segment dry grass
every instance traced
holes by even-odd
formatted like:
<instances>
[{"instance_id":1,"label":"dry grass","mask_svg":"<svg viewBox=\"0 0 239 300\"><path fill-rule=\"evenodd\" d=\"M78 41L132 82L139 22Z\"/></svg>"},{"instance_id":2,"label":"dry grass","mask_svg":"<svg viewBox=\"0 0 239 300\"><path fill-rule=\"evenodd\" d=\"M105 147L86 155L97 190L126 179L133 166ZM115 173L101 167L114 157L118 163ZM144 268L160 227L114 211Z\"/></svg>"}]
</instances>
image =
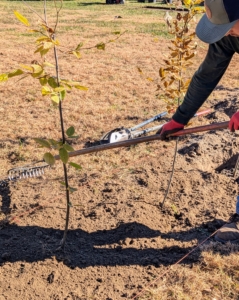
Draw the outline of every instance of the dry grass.
<instances>
[{"instance_id":1,"label":"dry grass","mask_svg":"<svg viewBox=\"0 0 239 300\"><path fill-rule=\"evenodd\" d=\"M165 275L164 277L157 281L157 288L149 289L147 293L139 299L164 300L189 300L193 299L208 300L225 300L232 299L237 300L239 293L239 270L238 259L239 245L234 245L230 244L224 245L212 242L210 244L201 247L201 258L199 264L194 264L190 267L183 265L173 265Z\"/></svg>"}]
</instances>

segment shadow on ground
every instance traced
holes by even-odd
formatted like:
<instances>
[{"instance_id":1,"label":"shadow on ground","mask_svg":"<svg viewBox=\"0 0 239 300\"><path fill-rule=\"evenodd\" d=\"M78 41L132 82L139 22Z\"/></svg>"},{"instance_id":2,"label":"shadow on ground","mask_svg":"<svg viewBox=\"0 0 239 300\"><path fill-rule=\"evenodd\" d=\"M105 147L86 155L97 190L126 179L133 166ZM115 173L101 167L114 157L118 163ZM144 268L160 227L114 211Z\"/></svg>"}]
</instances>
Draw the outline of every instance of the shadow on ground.
<instances>
[{"instance_id":1,"label":"shadow on ground","mask_svg":"<svg viewBox=\"0 0 239 300\"><path fill-rule=\"evenodd\" d=\"M11 262L22 261L31 262L42 261L55 255L57 260L61 261L70 268L78 267L83 268L90 266L104 266L153 265L157 267L162 265L166 266L176 262L196 246L193 242L191 247L185 247L183 243L179 243L180 246L162 246L162 248L153 248L149 246L154 244L154 238L161 236L162 241L162 245L164 240L173 239L183 242L196 240L200 242L207 238L211 233L222 225L222 220L215 220L198 227L184 231L174 232L161 234L160 231L151 229L137 222L121 224L117 228L110 230L101 230L90 233L84 231L80 229L73 230L69 230L67 238L67 243L64 252L56 250L59 246L63 233L62 231L51 228L45 228L34 226L27 226L7 225L0 230L0 265L7 261ZM200 250L195 250L188 258L183 261L184 264L195 262L199 259L200 254ZM139 239L144 238L144 246L139 246Z\"/></svg>"},{"instance_id":2,"label":"shadow on ground","mask_svg":"<svg viewBox=\"0 0 239 300\"><path fill-rule=\"evenodd\" d=\"M98 5L104 5L107 3L105 2L82 2L77 4L79 5L77 6L90 6L95 5L93 6Z\"/></svg>"}]
</instances>

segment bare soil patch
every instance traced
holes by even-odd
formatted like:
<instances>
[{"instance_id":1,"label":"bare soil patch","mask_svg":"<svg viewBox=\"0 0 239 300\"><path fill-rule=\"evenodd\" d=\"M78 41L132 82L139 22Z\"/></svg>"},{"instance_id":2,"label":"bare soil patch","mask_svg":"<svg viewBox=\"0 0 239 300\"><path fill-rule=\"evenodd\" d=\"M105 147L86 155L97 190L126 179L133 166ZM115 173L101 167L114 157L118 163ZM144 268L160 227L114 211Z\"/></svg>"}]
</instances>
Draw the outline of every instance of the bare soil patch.
<instances>
[{"instance_id":1,"label":"bare soil patch","mask_svg":"<svg viewBox=\"0 0 239 300\"><path fill-rule=\"evenodd\" d=\"M94 154L76 157L72 161L81 164L83 169L79 172L70 170L70 184L78 189L73 195L70 225L65 252L57 251L63 233L65 213L65 193L58 182L62 180L62 167L59 162L43 176L9 183L0 187L1 226L0 231L0 299L52 299L56 300L71 299L97 299L104 300L129 299L160 274L220 227L234 212L239 178L232 175L238 153L238 133L231 133L227 130L218 130L180 138L175 173L169 195L162 211L159 206L164 197L172 168L175 142L153 142L123 149L111 150ZM166 104L157 98L158 71L162 60L167 54L169 39L156 36L145 24L163 23L163 11L146 12L138 6L140 17L133 11L130 15L127 6L117 6L96 5L93 11L80 4L75 10L63 10L59 38L70 47L83 41L90 45L111 39L114 29L128 30L119 40L108 45L105 51L92 50L82 53L82 59L78 61L63 54L59 56L61 77L78 80L90 88L87 93L73 91L68 94L63 106L67 126L73 125L80 137L72 143L76 150L96 144L105 132L120 126L131 127L165 110ZM0 175L5 179L7 170L15 166L25 165L42 158L44 150L37 147L32 138L59 138L59 125L58 112L47 99L41 97L38 84L28 79L21 81L10 81L0 85L0 125L1 129L0 146ZM16 68L18 63L28 63L38 58L32 51L30 34L20 34L25 31L9 14L13 7L1 2L2 15L0 45L0 73ZM238 57L235 56L225 76L205 104L205 108L212 108L212 113L193 121L193 126L228 120L238 109ZM222 297L213 290L211 294L198 290L198 299L238 299L236 287L231 293ZM196 251L183 261L182 267L186 271L200 263L202 249ZM206 52L206 45L199 43L199 55L189 73L196 69ZM165 299L183 299L178 295L170 295L164 293ZM100 26L101 22L113 23L111 28ZM231 253L224 249L220 253L226 257ZM6 217L10 218L10 223L3 224ZM138 73L138 68L143 69L143 74ZM145 29L140 33L138 25ZM148 299L154 299L152 294Z\"/></svg>"}]
</instances>

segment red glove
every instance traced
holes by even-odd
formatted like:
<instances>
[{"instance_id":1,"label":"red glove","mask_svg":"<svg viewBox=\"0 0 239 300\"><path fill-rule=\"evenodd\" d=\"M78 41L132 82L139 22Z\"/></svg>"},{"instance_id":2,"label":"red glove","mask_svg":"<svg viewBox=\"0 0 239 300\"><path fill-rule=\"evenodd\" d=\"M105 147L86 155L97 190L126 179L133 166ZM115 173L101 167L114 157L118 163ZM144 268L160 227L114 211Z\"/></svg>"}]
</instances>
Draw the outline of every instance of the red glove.
<instances>
[{"instance_id":1,"label":"red glove","mask_svg":"<svg viewBox=\"0 0 239 300\"><path fill-rule=\"evenodd\" d=\"M168 135L172 133L174 133L180 130L184 129L184 125L177 122L172 119L172 120L167 123L158 131L157 132L156 134L160 134L160 136L161 136L163 140L165 140L167 136ZM239 122L238 123L239 125Z\"/></svg>"},{"instance_id":2,"label":"red glove","mask_svg":"<svg viewBox=\"0 0 239 300\"><path fill-rule=\"evenodd\" d=\"M234 132L235 130L239 130L239 112L236 112L231 118L229 123L229 127L230 131Z\"/></svg>"}]
</instances>

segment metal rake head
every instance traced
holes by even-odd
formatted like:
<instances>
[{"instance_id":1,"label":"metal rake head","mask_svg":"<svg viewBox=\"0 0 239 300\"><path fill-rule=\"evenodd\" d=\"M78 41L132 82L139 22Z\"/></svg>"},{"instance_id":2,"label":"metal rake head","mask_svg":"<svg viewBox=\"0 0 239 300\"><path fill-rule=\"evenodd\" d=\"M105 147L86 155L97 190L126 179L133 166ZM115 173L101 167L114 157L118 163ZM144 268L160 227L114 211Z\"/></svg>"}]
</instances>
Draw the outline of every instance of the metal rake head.
<instances>
[{"instance_id":1,"label":"metal rake head","mask_svg":"<svg viewBox=\"0 0 239 300\"><path fill-rule=\"evenodd\" d=\"M8 179L11 181L18 180L24 178L28 178L37 177L43 175L45 169L50 167L50 165L46 164L36 165L27 165L10 169L8 171Z\"/></svg>"}]
</instances>

